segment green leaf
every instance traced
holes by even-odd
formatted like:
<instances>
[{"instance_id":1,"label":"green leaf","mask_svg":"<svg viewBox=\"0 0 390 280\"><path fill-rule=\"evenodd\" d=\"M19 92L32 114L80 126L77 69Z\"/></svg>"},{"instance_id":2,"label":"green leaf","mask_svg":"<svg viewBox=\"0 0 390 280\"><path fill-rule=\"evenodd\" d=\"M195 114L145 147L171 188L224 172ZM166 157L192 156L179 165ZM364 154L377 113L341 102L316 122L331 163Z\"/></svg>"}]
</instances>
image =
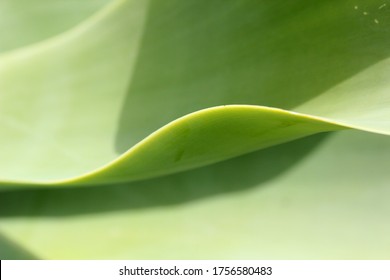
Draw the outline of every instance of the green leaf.
<instances>
[{"instance_id":1,"label":"green leaf","mask_svg":"<svg viewBox=\"0 0 390 280\"><path fill-rule=\"evenodd\" d=\"M312 136L296 141L291 141L317 133L351 128L390 135L389 54L389 12L382 2L323 0L315 3L307 0L289 1L149 1L119 0L112 2L74 28L47 40L3 53L0 57L0 189L0 232L40 258L299 258L388 258L390 229L386 223L390 208L386 202L389 196L387 163L390 153L389 137L354 131ZM65 19L64 26L78 21ZM36 39L48 36L44 31Z\"/></svg>"},{"instance_id":2,"label":"green leaf","mask_svg":"<svg viewBox=\"0 0 390 280\"><path fill-rule=\"evenodd\" d=\"M16 245L12 242L6 238L1 235L0 236L0 249L1 247L0 254L0 258L3 259L8 259L17 260L21 259L24 260L28 260L37 259L37 257L33 255Z\"/></svg>"},{"instance_id":3,"label":"green leaf","mask_svg":"<svg viewBox=\"0 0 390 280\"><path fill-rule=\"evenodd\" d=\"M4 192L0 195L1 231L26 249L45 259L236 259L388 259L390 250L389 238L390 228L388 221L390 210L388 199L390 194L387 162L390 156L388 137L352 132L328 135L318 135L281 145L200 169L147 181L89 188L64 189L47 189Z\"/></svg>"},{"instance_id":4,"label":"green leaf","mask_svg":"<svg viewBox=\"0 0 390 280\"><path fill-rule=\"evenodd\" d=\"M0 3L0 52L4 52L43 40L56 35L76 25L81 21L95 12L109 1L107 0L85 0L81 1L73 0L36 0L32 1L18 0L2 0Z\"/></svg>"}]
</instances>

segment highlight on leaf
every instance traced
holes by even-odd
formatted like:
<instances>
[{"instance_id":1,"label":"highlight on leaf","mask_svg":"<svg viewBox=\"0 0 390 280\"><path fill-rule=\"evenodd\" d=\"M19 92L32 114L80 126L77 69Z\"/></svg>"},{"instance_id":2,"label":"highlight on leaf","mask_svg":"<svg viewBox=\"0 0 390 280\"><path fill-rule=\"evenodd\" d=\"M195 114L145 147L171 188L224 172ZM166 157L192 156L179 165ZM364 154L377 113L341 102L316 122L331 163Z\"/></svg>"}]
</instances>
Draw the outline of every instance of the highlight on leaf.
<instances>
[{"instance_id":1,"label":"highlight on leaf","mask_svg":"<svg viewBox=\"0 0 390 280\"><path fill-rule=\"evenodd\" d=\"M390 155L390 102L388 74L390 70L389 10L383 1L321 0L274 1L122 0L53 1L41 0L34 5L23 0L3 0L0 9L0 30L14 30L0 35L0 87L0 234L19 248L40 258L101 258L105 259L138 258L283 258L388 258L390 227L386 221L390 212L387 163ZM193 249L194 242L202 244Z\"/></svg>"}]
</instances>

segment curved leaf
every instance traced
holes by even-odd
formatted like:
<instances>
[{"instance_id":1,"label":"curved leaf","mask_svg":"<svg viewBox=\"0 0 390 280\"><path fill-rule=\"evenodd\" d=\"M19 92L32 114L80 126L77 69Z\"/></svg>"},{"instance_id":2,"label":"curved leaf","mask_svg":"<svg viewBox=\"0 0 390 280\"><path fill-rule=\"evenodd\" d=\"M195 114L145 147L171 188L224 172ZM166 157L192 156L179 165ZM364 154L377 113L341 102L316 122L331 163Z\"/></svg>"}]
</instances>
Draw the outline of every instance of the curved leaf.
<instances>
[{"instance_id":1,"label":"curved leaf","mask_svg":"<svg viewBox=\"0 0 390 280\"><path fill-rule=\"evenodd\" d=\"M1 107L2 151L1 179L7 184L91 184L142 179L193 168L322 131L351 127L387 134L390 130L386 73L388 61L384 60L366 70L355 73L387 55L388 37L382 32L386 26L386 17L380 23L368 24L348 2L323 1L320 6L302 0L287 4L281 1L270 4L245 1L239 4L233 2L222 7L216 3L169 1L163 3L142 1L117 1L82 29L78 28L53 40L2 56L0 72L2 99ZM231 107L210 109L193 114L173 122L141 141L146 136L167 123L188 113L212 106L231 103L276 106L290 108L310 99L314 99L296 109L300 112L310 112L306 116L263 107ZM139 142L126 153L115 151L112 146ZM368 54L357 62L352 60L371 47L374 40L376 53ZM205 24L192 14L197 9L205 10ZM128 90L122 116L119 115L127 86ZM373 4L365 7L367 11L377 7ZM305 36L292 39L302 31ZM166 102L161 107L161 96ZM143 27L147 12L149 18ZM156 113L160 108L165 111L160 114ZM168 64L171 71L163 70ZM120 117L120 127L115 130ZM352 75L347 82L340 82ZM273 34L285 34L281 38ZM309 72L311 80L306 79Z\"/></svg>"},{"instance_id":2,"label":"curved leaf","mask_svg":"<svg viewBox=\"0 0 390 280\"><path fill-rule=\"evenodd\" d=\"M0 55L0 232L25 250L43 258L86 258L90 259L169 258L268 258L296 259L309 258L362 258L389 259L390 246L388 167L390 148L388 137L355 131L326 135L321 134L294 141L298 138L322 132L351 128L389 135L390 129L390 104L387 75L389 62L389 8L380 1L347 0L295 1L160 1L116 0L65 33L60 33L89 13L80 12L78 20L66 19L50 32L40 31L31 39L10 41L8 48L56 36ZM136 182L129 182L168 174L172 175Z\"/></svg>"},{"instance_id":3,"label":"curved leaf","mask_svg":"<svg viewBox=\"0 0 390 280\"><path fill-rule=\"evenodd\" d=\"M139 182L88 188L46 189L2 192L0 198L0 231L12 237L19 245L45 259L389 259L390 249L389 198L390 194L388 165L384 164L390 157L390 148L388 137L355 132L341 132L331 135L318 135L276 146L214 165L161 178Z\"/></svg>"}]
</instances>

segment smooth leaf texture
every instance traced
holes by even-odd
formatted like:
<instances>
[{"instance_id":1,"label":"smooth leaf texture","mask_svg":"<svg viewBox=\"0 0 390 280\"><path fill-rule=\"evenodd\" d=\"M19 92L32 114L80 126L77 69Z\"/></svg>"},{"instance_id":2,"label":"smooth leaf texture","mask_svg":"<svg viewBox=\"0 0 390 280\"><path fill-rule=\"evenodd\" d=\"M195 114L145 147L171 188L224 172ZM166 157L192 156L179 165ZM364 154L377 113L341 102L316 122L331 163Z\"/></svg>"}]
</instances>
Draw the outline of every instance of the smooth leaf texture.
<instances>
[{"instance_id":1,"label":"smooth leaf texture","mask_svg":"<svg viewBox=\"0 0 390 280\"><path fill-rule=\"evenodd\" d=\"M247 2L226 4L222 12L219 3L163 3L143 1L117 1L80 27L54 40L4 55L0 69L2 100L1 106L3 139L1 177L5 182L76 184L117 182L151 177L196 167L321 131L340 129L340 124L388 134L390 130L388 101L385 75L388 62L384 60L344 82L324 92L316 90L318 77L312 75L313 81L304 81L305 90L292 86L284 73L270 73L269 69L282 69L288 60L294 59L300 73L291 82L308 77L308 72L319 72L324 80L344 75L352 66L339 48L361 55L374 40L378 42L375 55L367 55L373 64L388 44L382 26L375 30L357 16L354 7L342 3L335 7L333 1L326 1L320 6L303 1L287 5L281 2L272 4ZM223 104L247 104L276 106L289 109L294 105L315 99L297 109L320 117L327 117L321 125L316 118L259 107L256 117L253 112L256 108L233 107L206 110L179 120L140 142L135 148L130 147L170 121L196 110ZM341 57L347 65L335 70L332 77L323 75L325 61L340 64ZM196 7L206 10L210 22L201 24L193 15ZM275 21L273 17L287 10L294 18L289 21ZM301 48L310 43L315 55L315 61ZM292 40L298 29L304 27L305 37L301 40ZM123 154L114 147L125 143L130 150ZM370 95L360 86L362 78L370 86ZM184 49L184 54L167 52L167 44L170 49ZM224 46L208 40L212 33ZM330 103L331 117L321 106ZM177 35L182 33L194 36L186 40ZM275 33L287 34L284 38L272 38ZM260 78L272 79L273 88ZM287 59L278 57L286 54L286 44L290 52ZM148 9L150 21L144 23ZM160 39L158 34L173 34ZM156 8L163 16L153 15ZM168 71L158 68L168 66L172 69ZM148 36L152 36L154 41L147 43ZM167 12L175 6L174 15ZM299 14L299 20L295 19L295 9ZM207 33L196 30L203 27ZM161 105L161 95L166 102ZM319 27L326 31L318 32Z\"/></svg>"},{"instance_id":2,"label":"smooth leaf texture","mask_svg":"<svg viewBox=\"0 0 390 280\"><path fill-rule=\"evenodd\" d=\"M79 23L86 17L91 15L104 5L108 3L108 0L85 0L81 1L73 0L36 0L32 1L18 0L2 0L0 3L0 52L8 51L49 38L63 32Z\"/></svg>"},{"instance_id":3,"label":"smooth leaf texture","mask_svg":"<svg viewBox=\"0 0 390 280\"><path fill-rule=\"evenodd\" d=\"M389 54L389 9L380 1L273 1L144 1L118 0L110 3L95 14L71 29L50 39L0 54L0 189L0 232L39 258L389 258L390 247L388 167L390 143L386 136L355 132L311 136L297 141L293 140L317 133L351 128L390 135ZM56 32L78 20L65 17ZM44 29L35 40L49 36ZM28 41L13 39L9 46Z\"/></svg>"}]
</instances>

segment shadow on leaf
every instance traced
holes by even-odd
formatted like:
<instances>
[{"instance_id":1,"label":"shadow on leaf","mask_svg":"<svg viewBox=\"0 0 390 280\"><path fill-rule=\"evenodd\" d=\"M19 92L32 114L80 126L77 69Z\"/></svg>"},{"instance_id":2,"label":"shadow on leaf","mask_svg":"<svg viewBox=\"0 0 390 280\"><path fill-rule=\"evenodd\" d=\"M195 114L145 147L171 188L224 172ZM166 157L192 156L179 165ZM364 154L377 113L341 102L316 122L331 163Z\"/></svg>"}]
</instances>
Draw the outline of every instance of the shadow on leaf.
<instances>
[{"instance_id":1,"label":"shadow on leaf","mask_svg":"<svg viewBox=\"0 0 390 280\"><path fill-rule=\"evenodd\" d=\"M222 0L206 1L156 0L151 3L133 74L130 78L127 94L124 101L117 130L115 149L120 155L148 135L169 122L195 111L214 106L233 104L245 104L269 106L285 109L292 109L317 96L381 60L388 57L390 38L388 34L390 20L383 11L378 11L377 4L361 0L335 1L329 0L317 2L307 0L285 1L281 0L267 1L230 1ZM356 5L370 12L370 16L364 16L361 12L354 9ZM381 24L375 24L373 15L381 20Z\"/></svg>"},{"instance_id":2,"label":"shadow on leaf","mask_svg":"<svg viewBox=\"0 0 390 280\"><path fill-rule=\"evenodd\" d=\"M308 155L325 139L328 133L323 133L255 152L223 162L193 170L154 179L137 182L90 187L43 189L6 191L0 193L0 217L17 216L61 216L89 214L111 211L118 211L152 207L161 207L189 202L214 196L243 191L256 187L260 187L263 183L276 178L291 168Z\"/></svg>"},{"instance_id":3,"label":"shadow on leaf","mask_svg":"<svg viewBox=\"0 0 390 280\"><path fill-rule=\"evenodd\" d=\"M8 239L2 235L0 233L0 259L5 260L32 260L37 259L37 257L33 255L13 242Z\"/></svg>"}]
</instances>

